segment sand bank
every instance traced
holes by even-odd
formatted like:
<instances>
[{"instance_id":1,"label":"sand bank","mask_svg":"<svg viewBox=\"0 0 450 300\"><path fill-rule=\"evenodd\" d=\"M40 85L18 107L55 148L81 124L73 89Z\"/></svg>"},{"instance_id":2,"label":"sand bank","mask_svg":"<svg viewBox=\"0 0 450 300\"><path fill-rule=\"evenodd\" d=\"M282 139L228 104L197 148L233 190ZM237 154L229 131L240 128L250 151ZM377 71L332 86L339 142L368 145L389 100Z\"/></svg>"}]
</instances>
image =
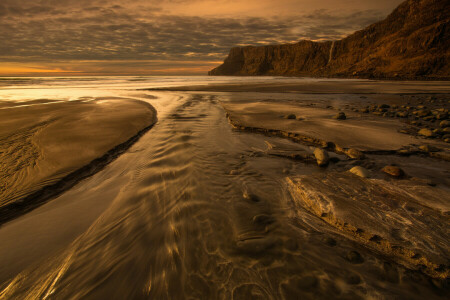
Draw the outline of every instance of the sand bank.
<instances>
[{"instance_id":1,"label":"sand bank","mask_svg":"<svg viewBox=\"0 0 450 300\"><path fill-rule=\"evenodd\" d=\"M141 132L156 122L156 111L147 103L133 100L103 99L88 102L80 101L62 102L41 100L8 104L4 103L0 111L0 166L2 171L0 176L0 200L1 220L5 221L16 215L29 209L35 205L71 186L81 179L95 172L132 144Z\"/></svg>"}]
</instances>

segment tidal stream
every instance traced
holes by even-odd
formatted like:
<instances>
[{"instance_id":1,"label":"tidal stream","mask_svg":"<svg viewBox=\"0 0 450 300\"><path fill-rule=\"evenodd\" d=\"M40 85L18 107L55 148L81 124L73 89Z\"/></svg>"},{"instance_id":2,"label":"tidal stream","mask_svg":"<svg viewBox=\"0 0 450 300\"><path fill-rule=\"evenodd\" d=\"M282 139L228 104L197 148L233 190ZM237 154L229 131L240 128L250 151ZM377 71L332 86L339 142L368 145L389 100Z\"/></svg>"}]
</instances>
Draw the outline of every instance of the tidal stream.
<instances>
[{"instance_id":1,"label":"tidal stream","mask_svg":"<svg viewBox=\"0 0 450 300\"><path fill-rule=\"evenodd\" d=\"M402 297L410 299L441 297L440 292L425 275L405 269L339 234L320 219L306 211L294 210L285 178L290 174L300 175L323 171L316 166L266 154L269 143L302 150L306 147L280 138L234 131L228 122L220 102L227 100L223 94L154 92L147 99L158 111L158 123L124 154L94 176L84 180L64 194L22 217L0 227L0 299L309 299Z\"/></svg>"}]
</instances>

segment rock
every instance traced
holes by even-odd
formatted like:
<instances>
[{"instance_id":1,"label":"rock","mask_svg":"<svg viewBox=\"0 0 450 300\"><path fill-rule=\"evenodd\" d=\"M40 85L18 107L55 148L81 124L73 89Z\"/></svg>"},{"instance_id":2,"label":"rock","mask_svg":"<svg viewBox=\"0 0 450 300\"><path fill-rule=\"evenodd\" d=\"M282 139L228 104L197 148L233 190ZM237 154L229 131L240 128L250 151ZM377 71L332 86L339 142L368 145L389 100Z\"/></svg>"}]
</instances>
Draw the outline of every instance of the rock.
<instances>
[{"instance_id":1,"label":"rock","mask_svg":"<svg viewBox=\"0 0 450 300\"><path fill-rule=\"evenodd\" d=\"M397 111L396 116L402 118L406 118L410 115L409 114L408 112L398 112Z\"/></svg>"},{"instance_id":2,"label":"rock","mask_svg":"<svg viewBox=\"0 0 450 300\"><path fill-rule=\"evenodd\" d=\"M356 264L360 264L364 262L364 260L360 254L356 251L350 251L347 255L346 257L349 262Z\"/></svg>"},{"instance_id":3,"label":"rock","mask_svg":"<svg viewBox=\"0 0 450 300\"><path fill-rule=\"evenodd\" d=\"M351 148L346 151L347 156L353 159L357 159L359 160L364 158L366 156L361 151Z\"/></svg>"},{"instance_id":4,"label":"rock","mask_svg":"<svg viewBox=\"0 0 450 300\"><path fill-rule=\"evenodd\" d=\"M423 145L419 147L420 150L424 152L436 152L440 150L435 147L428 145Z\"/></svg>"},{"instance_id":5,"label":"rock","mask_svg":"<svg viewBox=\"0 0 450 300\"><path fill-rule=\"evenodd\" d=\"M447 60L448 41L445 37L448 29L445 25L448 20L448 0L405 1L397 7L394 12L385 19L340 40L333 42L316 42L308 40L304 40L297 43L277 45L233 47L222 65L210 71L208 75L236 75L307 76L322 77L333 76L348 77L397 78L401 79L440 78L445 78L449 76Z\"/></svg>"},{"instance_id":6,"label":"rock","mask_svg":"<svg viewBox=\"0 0 450 300\"><path fill-rule=\"evenodd\" d=\"M296 115L294 114L290 114L284 117L287 119L296 119Z\"/></svg>"},{"instance_id":7,"label":"rock","mask_svg":"<svg viewBox=\"0 0 450 300\"><path fill-rule=\"evenodd\" d=\"M260 202L260 198L257 195L246 192L243 193L243 198L253 202Z\"/></svg>"},{"instance_id":8,"label":"rock","mask_svg":"<svg viewBox=\"0 0 450 300\"><path fill-rule=\"evenodd\" d=\"M430 129L422 128L424 129L420 129L418 133L419 135L427 137L431 137L435 135L433 133Z\"/></svg>"},{"instance_id":9,"label":"rock","mask_svg":"<svg viewBox=\"0 0 450 300\"><path fill-rule=\"evenodd\" d=\"M444 120L448 119L448 114L446 113L440 113L436 115L436 119L440 120Z\"/></svg>"},{"instance_id":10,"label":"rock","mask_svg":"<svg viewBox=\"0 0 450 300\"><path fill-rule=\"evenodd\" d=\"M450 127L450 121L446 120L442 121L439 123L439 125L442 129L443 128Z\"/></svg>"},{"instance_id":11,"label":"rock","mask_svg":"<svg viewBox=\"0 0 450 300\"><path fill-rule=\"evenodd\" d=\"M424 110L418 110L420 111L416 111L412 113L419 117L423 118L428 116L432 113L430 111Z\"/></svg>"},{"instance_id":12,"label":"rock","mask_svg":"<svg viewBox=\"0 0 450 300\"><path fill-rule=\"evenodd\" d=\"M383 104L379 106L379 108L384 109L390 108L390 105L384 104Z\"/></svg>"},{"instance_id":13,"label":"rock","mask_svg":"<svg viewBox=\"0 0 450 300\"><path fill-rule=\"evenodd\" d=\"M265 214L262 214L254 216L252 220L253 222L254 223L258 225L264 225L262 226L269 225L275 222L275 219L271 216Z\"/></svg>"},{"instance_id":14,"label":"rock","mask_svg":"<svg viewBox=\"0 0 450 300\"><path fill-rule=\"evenodd\" d=\"M424 117L423 120L426 121L434 121L435 119L435 117L433 116L426 116L428 117Z\"/></svg>"},{"instance_id":15,"label":"rock","mask_svg":"<svg viewBox=\"0 0 450 300\"><path fill-rule=\"evenodd\" d=\"M382 169L382 173L383 172L393 177L401 177L405 174L403 170L396 166L388 165L390 166L386 166Z\"/></svg>"},{"instance_id":16,"label":"rock","mask_svg":"<svg viewBox=\"0 0 450 300\"><path fill-rule=\"evenodd\" d=\"M368 170L360 166L356 166L349 170L349 171L354 174L360 177L365 178L369 178L370 176L370 174Z\"/></svg>"},{"instance_id":17,"label":"rock","mask_svg":"<svg viewBox=\"0 0 450 300\"><path fill-rule=\"evenodd\" d=\"M334 116L334 119L341 120L346 120L346 116L344 112L339 112L338 114Z\"/></svg>"},{"instance_id":18,"label":"rock","mask_svg":"<svg viewBox=\"0 0 450 300\"><path fill-rule=\"evenodd\" d=\"M360 111L363 113L369 113L369 109L367 108L365 108Z\"/></svg>"},{"instance_id":19,"label":"rock","mask_svg":"<svg viewBox=\"0 0 450 300\"><path fill-rule=\"evenodd\" d=\"M317 164L320 166L325 166L327 165L329 161L329 157L328 152L322 149L318 148L317 147L314 151L314 155L317 161Z\"/></svg>"},{"instance_id":20,"label":"rock","mask_svg":"<svg viewBox=\"0 0 450 300\"><path fill-rule=\"evenodd\" d=\"M450 132L450 127L447 127L445 128L441 131L445 134L449 134Z\"/></svg>"}]
</instances>

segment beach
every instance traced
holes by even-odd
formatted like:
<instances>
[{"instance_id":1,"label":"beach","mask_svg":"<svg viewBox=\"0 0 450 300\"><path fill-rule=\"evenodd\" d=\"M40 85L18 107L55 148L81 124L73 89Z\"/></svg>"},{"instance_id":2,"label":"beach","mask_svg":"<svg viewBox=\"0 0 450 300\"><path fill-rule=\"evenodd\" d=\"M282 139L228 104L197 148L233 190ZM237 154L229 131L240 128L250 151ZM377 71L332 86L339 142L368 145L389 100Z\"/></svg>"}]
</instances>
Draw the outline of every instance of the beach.
<instances>
[{"instance_id":1,"label":"beach","mask_svg":"<svg viewBox=\"0 0 450 300\"><path fill-rule=\"evenodd\" d=\"M291 299L300 296L305 299L328 298L358 299L377 298L444 299L448 293L449 264L450 148L448 137L448 111L450 107L450 89L445 81L390 81L265 77L101 77L68 79L48 78L2 81L0 89L0 164L2 170L0 198L0 299L92 299L121 297L131 299Z\"/></svg>"}]
</instances>

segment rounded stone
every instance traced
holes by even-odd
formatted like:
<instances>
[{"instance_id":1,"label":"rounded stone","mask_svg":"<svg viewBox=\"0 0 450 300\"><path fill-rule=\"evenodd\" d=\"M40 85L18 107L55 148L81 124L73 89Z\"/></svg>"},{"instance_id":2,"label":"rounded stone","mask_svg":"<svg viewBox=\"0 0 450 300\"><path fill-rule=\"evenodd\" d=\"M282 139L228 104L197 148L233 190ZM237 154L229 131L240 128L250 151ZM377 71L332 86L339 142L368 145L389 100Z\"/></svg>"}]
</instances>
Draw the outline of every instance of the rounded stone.
<instances>
[{"instance_id":1,"label":"rounded stone","mask_svg":"<svg viewBox=\"0 0 450 300\"><path fill-rule=\"evenodd\" d=\"M351 169L350 168L350 172L360 177L365 178L369 178L370 176L370 174L368 170L360 166L356 166Z\"/></svg>"},{"instance_id":2,"label":"rounded stone","mask_svg":"<svg viewBox=\"0 0 450 300\"><path fill-rule=\"evenodd\" d=\"M327 165L329 161L329 157L328 152L323 149L317 148L314 151L314 155L319 166L325 166Z\"/></svg>"},{"instance_id":3,"label":"rounded stone","mask_svg":"<svg viewBox=\"0 0 450 300\"><path fill-rule=\"evenodd\" d=\"M390 166L386 166L382 169L382 173L383 172L391 176L396 177L400 177L404 175L404 171L400 168L396 166L388 165Z\"/></svg>"}]
</instances>

